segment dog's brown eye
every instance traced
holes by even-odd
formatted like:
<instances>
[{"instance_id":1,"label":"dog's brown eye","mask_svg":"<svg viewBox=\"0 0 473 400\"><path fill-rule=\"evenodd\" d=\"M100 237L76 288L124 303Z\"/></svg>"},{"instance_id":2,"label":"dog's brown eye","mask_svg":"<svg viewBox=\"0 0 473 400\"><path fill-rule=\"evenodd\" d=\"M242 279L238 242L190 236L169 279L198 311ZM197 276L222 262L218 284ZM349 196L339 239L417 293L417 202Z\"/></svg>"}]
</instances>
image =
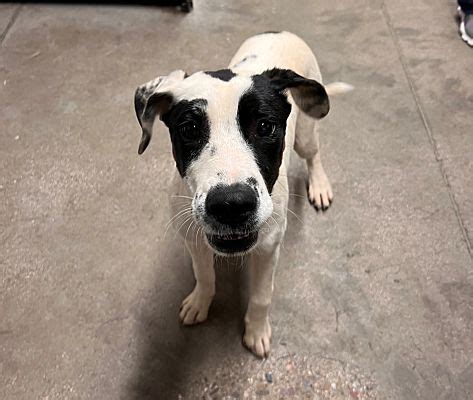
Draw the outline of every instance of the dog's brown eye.
<instances>
[{"instance_id":1,"label":"dog's brown eye","mask_svg":"<svg viewBox=\"0 0 473 400\"><path fill-rule=\"evenodd\" d=\"M187 122L178 126L178 130L180 135L189 138L194 136L197 134L198 130L197 124L194 122Z\"/></svg>"},{"instance_id":2,"label":"dog's brown eye","mask_svg":"<svg viewBox=\"0 0 473 400\"><path fill-rule=\"evenodd\" d=\"M263 137L272 135L274 133L276 126L272 123L268 121L259 121L257 124L257 132L258 136L262 136Z\"/></svg>"}]
</instances>

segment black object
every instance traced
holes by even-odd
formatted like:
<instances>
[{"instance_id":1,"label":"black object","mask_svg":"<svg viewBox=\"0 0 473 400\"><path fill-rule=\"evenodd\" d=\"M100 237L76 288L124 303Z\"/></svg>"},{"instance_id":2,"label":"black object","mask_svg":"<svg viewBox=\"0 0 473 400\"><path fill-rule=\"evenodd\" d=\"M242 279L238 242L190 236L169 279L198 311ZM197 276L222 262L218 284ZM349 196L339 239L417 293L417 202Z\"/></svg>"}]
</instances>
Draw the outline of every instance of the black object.
<instances>
[{"instance_id":1,"label":"black object","mask_svg":"<svg viewBox=\"0 0 473 400\"><path fill-rule=\"evenodd\" d=\"M462 10L465 14L472 14L473 12L473 0L458 0L458 3Z\"/></svg>"},{"instance_id":2,"label":"black object","mask_svg":"<svg viewBox=\"0 0 473 400\"><path fill-rule=\"evenodd\" d=\"M193 1L191 0L182 0L181 3L180 8L181 6L182 11L187 12L188 12L192 11L193 7Z\"/></svg>"},{"instance_id":3,"label":"black object","mask_svg":"<svg viewBox=\"0 0 473 400\"><path fill-rule=\"evenodd\" d=\"M152 0L148 1L142 2L150 5L167 6L174 6L178 7L184 12L188 12L192 11L193 7L193 0L159 0L151 1Z\"/></svg>"},{"instance_id":4,"label":"black object","mask_svg":"<svg viewBox=\"0 0 473 400\"><path fill-rule=\"evenodd\" d=\"M48 3L71 4L86 4L90 5L97 4L106 4L135 5L166 6L170 6L179 7L181 11L188 13L192 11L193 7L193 0L141 0L135 1L113 0L98 0L100 1L82 0L69 1L65 0L42 0L38 1L21 1L18 3ZM2 1L0 0L0 4Z\"/></svg>"}]
</instances>

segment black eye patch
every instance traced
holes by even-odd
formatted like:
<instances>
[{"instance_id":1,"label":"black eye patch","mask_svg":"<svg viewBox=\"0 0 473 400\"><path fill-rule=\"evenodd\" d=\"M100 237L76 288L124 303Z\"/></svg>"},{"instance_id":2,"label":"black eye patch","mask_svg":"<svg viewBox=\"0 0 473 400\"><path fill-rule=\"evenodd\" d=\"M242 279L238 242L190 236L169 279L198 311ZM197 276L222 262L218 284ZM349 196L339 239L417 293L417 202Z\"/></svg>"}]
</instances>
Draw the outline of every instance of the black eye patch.
<instances>
[{"instance_id":1,"label":"black eye patch","mask_svg":"<svg viewBox=\"0 0 473 400\"><path fill-rule=\"evenodd\" d=\"M253 77L253 84L251 88L241 96L239 103L237 119L242 135L253 150L257 162L270 194L278 177L280 164L281 166L285 138L286 122L291 110L291 106L287 100L285 95L271 87L269 80L265 76L258 75Z\"/></svg>"},{"instance_id":2,"label":"black eye patch","mask_svg":"<svg viewBox=\"0 0 473 400\"><path fill-rule=\"evenodd\" d=\"M206 99L195 99L193 100L183 100L173 105L168 112L161 117L163 121L169 129L172 144L173 156L180 175L184 177L187 169L191 162L197 158L208 142L210 133L210 129L209 122L206 111L207 103Z\"/></svg>"}]
</instances>

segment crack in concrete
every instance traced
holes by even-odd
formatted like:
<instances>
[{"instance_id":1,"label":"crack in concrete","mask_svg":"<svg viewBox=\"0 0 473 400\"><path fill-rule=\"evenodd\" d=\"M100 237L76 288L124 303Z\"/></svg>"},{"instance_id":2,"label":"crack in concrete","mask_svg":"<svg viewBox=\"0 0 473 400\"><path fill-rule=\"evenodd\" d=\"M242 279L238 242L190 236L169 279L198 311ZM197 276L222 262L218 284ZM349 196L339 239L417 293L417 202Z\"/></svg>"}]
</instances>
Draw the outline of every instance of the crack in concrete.
<instances>
[{"instance_id":1,"label":"crack in concrete","mask_svg":"<svg viewBox=\"0 0 473 400\"><path fill-rule=\"evenodd\" d=\"M19 4L13 13L11 18L10 19L10 20L3 32L1 33L0 38L0 45L2 45L8 33L16 21L19 15L23 5Z\"/></svg>"},{"instance_id":2,"label":"crack in concrete","mask_svg":"<svg viewBox=\"0 0 473 400\"><path fill-rule=\"evenodd\" d=\"M337 310L335 310L335 319L336 323L335 332L338 333L339 323L339 316L340 312Z\"/></svg>"},{"instance_id":3,"label":"crack in concrete","mask_svg":"<svg viewBox=\"0 0 473 400\"><path fill-rule=\"evenodd\" d=\"M459 207L454 195L452 185L451 187L445 167L439 151L437 142L434 137L433 132L419 96L417 93L414 83L409 71L406 60L402 51L399 39L396 33L391 19L386 7L385 2L381 0L381 11L385 22L388 28L395 47L407 82L411 93L416 104L417 110L425 129L426 134L431 145L435 159L439 167L442 177L447 189L459 226L471 260L473 260L473 253L471 241L461 215Z\"/></svg>"}]
</instances>

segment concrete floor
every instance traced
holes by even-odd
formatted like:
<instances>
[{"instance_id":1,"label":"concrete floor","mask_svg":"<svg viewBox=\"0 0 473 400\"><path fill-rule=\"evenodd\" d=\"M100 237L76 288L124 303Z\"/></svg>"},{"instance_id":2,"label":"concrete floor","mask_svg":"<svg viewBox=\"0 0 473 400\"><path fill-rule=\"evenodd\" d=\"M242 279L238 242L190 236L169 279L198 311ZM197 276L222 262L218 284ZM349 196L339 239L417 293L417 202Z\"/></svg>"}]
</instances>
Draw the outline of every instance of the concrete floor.
<instances>
[{"instance_id":1,"label":"concrete floor","mask_svg":"<svg viewBox=\"0 0 473 400\"><path fill-rule=\"evenodd\" d=\"M196 0L194 12L186 16L169 8L0 4L0 240L0 399L171 399L175 398L448 399L473 399L473 271L472 258L473 216L473 80L471 74L473 51L458 38L454 0L342 1L324 0L272 1ZM169 219L165 187L174 167L167 133L161 125L148 151L141 158L136 155L140 134L132 103L135 86L179 67L189 72L225 66L241 41L255 32L284 29L300 34L316 52L326 81L343 80L357 87L353 93L334 99L331 113L323 124L322 141L326 170L334 186L335 203L327 214L317 214L303 198L292 196L290 207L304 222L289 214L289 226L276 279L272 312L273 350L268 361L257 360L241 346L242 322L246 299L246 272L231 265L219 267L217 295L206 323L189 329L178 323L178 305L194 284L189 260L180 241L163 229ZM294 157L290 178L292 192L304 195L305 179L302 162Z\"/></svg>"}]
</instances>

